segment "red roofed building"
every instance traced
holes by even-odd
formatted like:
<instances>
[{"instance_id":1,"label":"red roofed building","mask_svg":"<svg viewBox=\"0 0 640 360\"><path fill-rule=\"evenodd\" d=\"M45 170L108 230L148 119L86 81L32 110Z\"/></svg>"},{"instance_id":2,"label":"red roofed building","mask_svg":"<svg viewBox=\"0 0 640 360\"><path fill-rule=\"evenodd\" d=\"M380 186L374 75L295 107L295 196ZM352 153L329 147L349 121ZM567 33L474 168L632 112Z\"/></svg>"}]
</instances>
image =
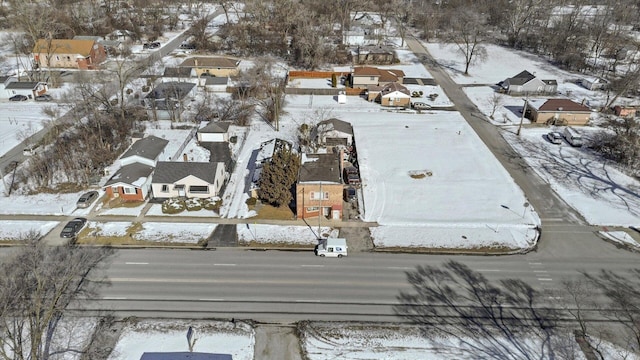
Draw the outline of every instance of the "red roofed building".
<instances>
[{"instance_id":1,"label":"red roofed building","mask_svg":"<svg viewBox=\"0 0 640 360\"><path fill-rule=\"evenodd\" d=\"M584 105L572 101L568 99L549 99L547 100L529 100L527 104L527 109L531 111L529 117L532 122L562 125L585 125L589 122L592 112L590 108Z\"/></svg>"},{"instance_id":2,"label":"red roofed building","mask_svg":"<svg viewBox=\"0 0 640 360\"><path fill-rule=\"evenodd\" d=\"M396 82L401 84L405 75L402 70L388 69L380 69L373 67L355 67L352 75L351 84L353 88L367 88L371 86L383 86L387 84Z\"/></svg>"}]
</instances>

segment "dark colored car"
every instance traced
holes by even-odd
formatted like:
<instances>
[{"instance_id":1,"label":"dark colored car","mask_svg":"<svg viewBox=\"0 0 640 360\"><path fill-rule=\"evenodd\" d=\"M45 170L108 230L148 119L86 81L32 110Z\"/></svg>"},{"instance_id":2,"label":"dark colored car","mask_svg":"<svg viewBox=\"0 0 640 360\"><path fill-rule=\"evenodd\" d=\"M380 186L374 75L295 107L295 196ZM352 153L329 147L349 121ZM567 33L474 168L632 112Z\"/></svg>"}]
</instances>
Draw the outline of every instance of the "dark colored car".
<instances>
[{"instance_id":1,"label":"dark colored car","mask_svg":"<svg viewBox=\"0 0 640 360\"><path fill-rule=\"evenodd\" d=\"M24 95L15 95L11 97L10 96L9 101L24 101L28 100L28 97Z\"/></svg>"},{"instance_id":2,"label":"dark colored car","mask_svg":"<svg viewBox=\"0 0 640 360\"><path fill-rule=\"evenodd\" d=\"M143 49L156 49L160 47L161 46L160 42L151 42L147 43L144 43L143 45Z\"/></svg>"},{"instance_id":3,"label":"dark colored car","mask_svg":"<svg viewBox=\"0 0 640 360\"><path fill-rule=\"evenodd\" d=\"M81 196L77 202L77 207L80 208L86 208L90 206L98 197L98 195L99 195L97 191L90 191L85 193Z\"/></svg>"},{"instance_id":4,"label":"dark colored car","mask_svg":"<svg viewBox=\"0 0 640 360\"><path fill-rule=\"evenodd\" d=\"M61 238L74 238L85 225L87 220L86 218L75 218L67 223L63 229L60 235Z\"/></svg>"},{"instance_id":5,"label":"dark colored car","mask_svg":"<svg viewBox=\"0 0 640 360\"><path fill-rule=\"evenodd\" d=\"M47 94L43 94L43 95L36 96L34 99L36 100L34 101L51 101L53 100L52 96Z\"/></svg>"}]
</instances>

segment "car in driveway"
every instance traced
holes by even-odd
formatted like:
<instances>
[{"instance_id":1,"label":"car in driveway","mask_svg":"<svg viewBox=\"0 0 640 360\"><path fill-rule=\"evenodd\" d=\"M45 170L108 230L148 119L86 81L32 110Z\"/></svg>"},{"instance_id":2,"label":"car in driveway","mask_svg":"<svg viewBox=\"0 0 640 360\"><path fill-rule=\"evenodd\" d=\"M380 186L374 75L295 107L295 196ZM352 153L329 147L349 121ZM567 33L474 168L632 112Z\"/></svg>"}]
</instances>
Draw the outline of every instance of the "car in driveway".
<instances>
[{"instance_id":1,"label":"car in driveway","mask_svg":"<svg viewBox=\"0 0 640 360\"><path fill-rule=\"evenodd\" d=\"M24 101L28 100L28 97L24 95L15 95L11 97L10 96L9 101Z\"/></svg>"},{"instance_id":2,"label":"car in driveway","mask_svg":"<svg viewBox=\"0 0 640 360\"><path fill-rule=\"evenodd\" d=\"M67 223L63 229L60 235L61 238L75 238L80 231L85 225L88 219L84 218L75 218Z\"/></svg>"},{"instance_id":3,"label":"car in driveway","mask_svg":"<svg viewBox=\"0 0 640 360\"><path fill-rule=\"evenodd\" d=\"M155 49L160 48L161 45L160 42L159 42L155 41L157 42L153 42L145 43L143 45L143 49Z\"/></svg>"},{"instance_id":4,"label":"car in driveway","mask_svg":"<svg viewBox=\"0 0 640 360\"><path fill-rule=\"evenodd\" d=\"M47 94L43 94L35 97L34 100L40 102L52 101L53 100L52 96Z\"/></svg>"},{"instance_id":5,"label":"car in driveway","mask_svg":"<svg viewBox=\"0 0 640 360\"><path fill-rule=\"evenodd\" d=\"M425 103L421 102L414 102L412 105L414 109L419 110L427 110L431 109L431 106Z\"/></svg>"},{"instance_id":6,"label":"car in driveway","mask_svg":"<svg viewBox=\"0 0 640 360\"><path fill-rule=\"evenodd\" d=\"M98 197L98 195L99 195L97 191L90 191L81 195L79 199L76 204L77 208L86 208L90 206Z\"/></svg>"},{"instance_id":7,"label":"car in driveway","mask_svg":"<svg viewBox=\"0 0 640 360\"><path fill-rule=\"evenodd\" d=\"M552 143L557 145L561 144L563 140L562 141L563 137L562 134L558 132L549 132L546 136L548 141Z\"/></svg>"}]
</instances>

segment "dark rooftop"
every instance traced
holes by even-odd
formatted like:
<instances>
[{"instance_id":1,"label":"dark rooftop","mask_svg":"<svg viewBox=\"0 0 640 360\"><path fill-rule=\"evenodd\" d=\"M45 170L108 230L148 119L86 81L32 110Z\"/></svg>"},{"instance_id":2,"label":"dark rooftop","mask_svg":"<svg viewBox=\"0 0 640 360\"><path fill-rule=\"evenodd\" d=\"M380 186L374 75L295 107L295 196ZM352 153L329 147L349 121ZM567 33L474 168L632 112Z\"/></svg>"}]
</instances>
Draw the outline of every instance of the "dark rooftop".
<instances>
[{"instance_id":1,"label":"dark rooftop","mask_svg":"<svg viewBox=\"0 0 640 360\"><path fill-rule=\"evenodd\" d=\"M166 146L169 142L168 140L162 139L155 136L149 136L137 141L131 145L129 149L120 157L123 158L134 156L138 156L149 159L156 159L163 151Z\"/></svg>"},{"instance_id":2,"label":"dark rooftop","mask_svg":"<svg viewBox=\"0 0 640 360\"><path fill-rule=\"evenodd\" d=\"M210 184L214 183L216 171L217 163L205 162L158 162L156 165L156 169L153 180L154 183L173 183L191 175L196 177Z\"/></svg>"},{"instance_id":3,"label":"dark rooftop","mask_svg":"<svg viewBox=\"0 0 640 360\"><path fill-rule=\"evenodd\" d=\"M185 97L195 86L195 84L190 82L177 82L173 81L171 82L165 82L160 84L153 89L146 97L153 99L165 99L169 98L176 99L181 99Z\"/></svg>"},{"instance_id":4,"label":"dark rooftop","mask_svg":"<svg viewBox=\"0 0 640 360\"><path fill-rule=\"evenodd\" d=\"M225 121L210 121L207 125L202 128L198 130L198 132L203 133L224 133L228 132L229 127L231 124L231 122Z\"/></svg>"},{"instance_id":5,"label":"dark rooftop","mask_svg":"<svg viewBox=\"0 0 640 360\"><path fill-rule=\"evenodd\" d=\"M136 183L139 179L149 177L153 173L154 167L138 163L131 163L133 164L126 165L122 167L105 183L104 188L114 184L121 183L138 186L143 185Z\"/></svg>"},{"instance_id":6,"label":"dark rooftop","mask_svg":"<svg viewBox=\"0 0 640 360\"><path fill-rule=\"evenodd\" d=\"M303 157L303 161L306 156L306 161L301 166L299 171L298 182L302 183L305 182L324 182L341 183L341 177L339 159L339 155L334 153L328 154L308 154Z\"/></svg>"},{"instance_id":7,"label":"dark rooftop","mask_svg":"<svg viewBox=\"0 0 640 360\"><path fill-rule=\"evenodd\" d=\"M4 88L8 90L13 89L17 89L32 90L36 88L40 82L31 82L13 81L8 83Z\"/></svg>"},{"instance_id":8,"label":"dark rooftop","mask_svg":"<svg viewBox=\"0 0 640 360\"><path fill-rule=\"evenodd\" d=\"M325 120L318 123L318 128L325 127L326 130L335 130L344 133L348 134L353 135L353 129L351 124L347 122L334 118L330 118L332 119Z\"/></svg>"}]
</instances>

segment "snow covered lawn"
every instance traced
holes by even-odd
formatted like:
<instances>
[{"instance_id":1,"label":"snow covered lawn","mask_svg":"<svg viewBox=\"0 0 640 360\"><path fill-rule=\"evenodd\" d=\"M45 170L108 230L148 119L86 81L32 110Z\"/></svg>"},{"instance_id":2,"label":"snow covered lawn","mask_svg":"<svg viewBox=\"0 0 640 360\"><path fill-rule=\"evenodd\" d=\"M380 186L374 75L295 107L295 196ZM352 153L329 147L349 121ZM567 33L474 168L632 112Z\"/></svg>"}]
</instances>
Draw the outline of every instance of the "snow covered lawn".
<instances>
[{"instance_id":1,"label":"snow covered lawn","mask_svg":"<svg viewBox=\"0 0 640 360\"><path fill-rule=\"evenodd\" d=\"M195 244L208 238L215 228L217 224L193 223L175 223L153 222L136 223L128 222L98 222L90 221L87 226L88 231L85 238L90 241L92 237L100 237L123 238L130 239L129 243L135 243L136 241L147 242L172 243Z\"/></svg>"},{"instance_id":2,"label":"snow covered lawn","mask_svg":"<svg viewBox=\"0 0 640 360\"><path fill-rule=\"evenodd\" d=\"M599 231L599 233L606 238L611 240L620 244L627 245L640 250L640 243L630 235L623 231Z\"/></svg>"},{"instance_id":3,"label":"snow covered lawn","mask_svg":"<svg viewBox=\"0 0 640 360\"><path fill-rule=\"evenodd\" d=\"M190 325L194 330L195 345L193 347L194 352L226 354L231 354L234 360L251 360L254 356L254 348L255 336L253 328L246 324L241 322L232 323L228 322L202 321L167 321L163 322L148 320L127 326L123 331L113 351L109 356L108 360L137 360L146 352L189 352L186 335Z\"/></svg>"},{"instance_id":4,"label":"snow covered lawn","mask_svg":"<svg viewBox=\"0 0 640 360\"><path fill-rule=\"evenodd\" d=\"M59 224L59 222L53 221L21 221L17 220L13 221L9 220L0 220L0 241L9 241L24 240L26 235L31 232L34 232L43 236L45 235Z\"/></svg>"},{"instance_id":5,"label":"snow covered lawn","mask_svg":"<svg viewBox=\"0 0 640 360\"><path fill-rule=\"evenodd\" d=\"M300 226L287 226L256 224L238 224L237 229L238 239L239 243L277 244L288 245L307 245L312 246L318 243L318 236L327 237L338 237L338 231L327 227L321 227L319 236L317 227Z\"/></svg>"},{"instance_id":6,"label":"snow covered lawn","mask_svg":"<svg viewBox=\"0 0 640 360\"><path fill-rule=\"evenodd\" d=\"M619 171L614 164L606 162L597 154L585 147L579 148L572 147L565 142L560 145L554 145L547 141L544 135L551 129L545 128L523 129L521 138L510 132L504 132L503 135L536 173L549 183L553 189L571 206L575 209L591 224L597 225L622 226L639 225L640 218L640 181L632 178ZM587 133L588 129L582 128L583 133Z\"/></svg>"},{"instance_id":7,"label":"snow covered lawn","mask_svg":"<svg viewBox=\"0 0 640 360\"><path fill-rule=\"evenodd\" d=\"M0 196L0 214L9 215L72 215L76 209L76 203L79 198L84 192L79 192L75 193L68 193L54 194L42 193L35 195L22 195Z\"/></svg>"},{"instance_id":8,"label":"snow covered lawn","mask_svg":"<svg viewBox=\"0 0 640 360\"><path fill-rule=\"evenodd\" d=\"M539 222L537 215L526 203L524 194L475 133L458 113L440 112L428 115L384 114L351 114L341 117L353 122L363 187L366 221L376 221L382 226L372 230L375 245L382 247L473 248L483 247L526 248L534 245L536 232L532 230Z\"/></svg>"}]
</instances>

